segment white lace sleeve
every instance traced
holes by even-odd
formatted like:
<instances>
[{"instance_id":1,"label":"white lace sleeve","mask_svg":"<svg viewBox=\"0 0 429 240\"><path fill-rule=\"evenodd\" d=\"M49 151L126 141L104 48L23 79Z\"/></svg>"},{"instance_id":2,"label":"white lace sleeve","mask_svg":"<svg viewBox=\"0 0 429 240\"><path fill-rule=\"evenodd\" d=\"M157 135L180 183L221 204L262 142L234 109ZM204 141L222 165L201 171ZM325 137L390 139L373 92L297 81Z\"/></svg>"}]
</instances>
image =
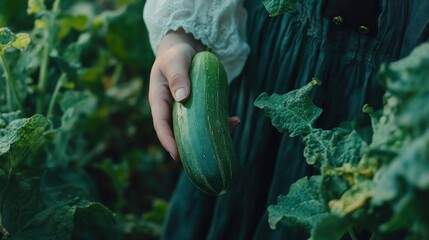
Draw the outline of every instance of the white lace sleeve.
<instances>
[{"instance_id":1,"label":"white lace sleeve","mask_svg":"<svg viewBox=\"0 0 429 240\"><path fill-rule=\"evenodd\" d=\"M241 0L147 0L145 5L143 14L144 20L149 32L150 42L153 50L156 54L156 49L162 37L170 30L175 30L182 28L188 33L192 33L195 38L201 40L203 44L210 48L219 58L226 68L228 79L231 80L237 76L241 71L247 58L249 51L249 47L246 41L245 28L247 13L243 6Z\"/></svg>"}]
</instances>

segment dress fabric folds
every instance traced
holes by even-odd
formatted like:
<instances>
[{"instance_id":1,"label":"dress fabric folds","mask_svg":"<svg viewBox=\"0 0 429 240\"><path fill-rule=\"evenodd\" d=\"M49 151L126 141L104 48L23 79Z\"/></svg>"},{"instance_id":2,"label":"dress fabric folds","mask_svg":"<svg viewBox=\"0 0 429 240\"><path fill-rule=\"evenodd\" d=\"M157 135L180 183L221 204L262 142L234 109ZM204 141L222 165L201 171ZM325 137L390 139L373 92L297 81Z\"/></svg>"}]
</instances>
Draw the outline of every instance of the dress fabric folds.
<instances>
[{"instance_id":1,"label":"dress fabric folds","mask_svg":"<svg viewBox=\"0 0 429 240\"><path fill-rule=\"evenodd\" d=\"M250 53L242 73L230 84L230 114L240 116L241 122L232 134L240 167L238 176L229 192L221 197L212 197L201 192L192 185L185 174L181 175L171 202L170 210L166 222L163 239L194 240L206 239L213 240L283 239L303 240L309 238L307 233L280 224L275 231L268 227L267 207L271 204L276 204L278 195L287 193L291 184L303 177L314 173L313 167L307 165L303 156L303 146L300 137L290 138L287 133L281 134L272 126L269 118L253 105L254 101L262 92L282 94L305 85L314 77L322 81L322 85L315 88L313 98L316 104L323 109L323 114L317 123L318 127L329 129L337 126L343 121L351 120L360 113L363 105L368 103L376 107L381 106L381 98L383 91L377 76L380 64L396 60L408 55L415 46L429 39L429 0L381 0L381 10L378 20L378 32L376 36L367 36L351 29L344 29L333 24L330 19L324 18L322 7L324 1L309 0L297 1L297 9L277 17L269 17L260 0L246 0L245 5L248 12L247 25L247 38L250 49Z\"/></svg>"}]
</instances>

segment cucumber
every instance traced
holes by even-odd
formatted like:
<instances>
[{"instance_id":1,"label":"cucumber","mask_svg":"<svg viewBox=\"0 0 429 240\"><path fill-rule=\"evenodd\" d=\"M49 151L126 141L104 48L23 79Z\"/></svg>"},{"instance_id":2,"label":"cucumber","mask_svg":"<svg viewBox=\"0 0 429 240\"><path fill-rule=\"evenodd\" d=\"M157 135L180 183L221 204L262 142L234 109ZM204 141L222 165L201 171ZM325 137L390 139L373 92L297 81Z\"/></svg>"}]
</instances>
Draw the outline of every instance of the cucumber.
<instances>
[{"instance_id":1,"label":"cucumber","mask_svg":"<svg viewBox=\"0 0 429 240\"><path fill-rule=\"evenodd\" d=\"M173 127L174 134L183 168L193 184L202 191L212 195L220 195L226 193L230 186L233 178L236 167L236 162L234 148L229 128L228 116L228 83L226 73L223 66L216 56L212 52L204 51L194 55L191 63L189 75L191 82L191 91L190 98L184 103L174 102L172 111Z\"/></svg>"}]
</instances>

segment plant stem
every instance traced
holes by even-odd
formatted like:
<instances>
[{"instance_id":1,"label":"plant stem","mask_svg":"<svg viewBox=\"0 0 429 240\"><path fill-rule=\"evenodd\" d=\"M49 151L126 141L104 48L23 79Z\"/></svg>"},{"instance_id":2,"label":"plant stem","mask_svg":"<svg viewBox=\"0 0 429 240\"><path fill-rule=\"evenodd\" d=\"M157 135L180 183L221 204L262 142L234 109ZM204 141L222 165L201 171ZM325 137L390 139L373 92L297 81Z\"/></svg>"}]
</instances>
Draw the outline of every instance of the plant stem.
<instances>
[{"instance_id":1,"label":"plant stem","mask_svg":"<svg viewBox=\"0 0 429 240\"><path fill-rule=\"evenodd\" d=\"M47 43L44 48L43 53L41 66L39 74L39 80L37 88L38 90L37 107L36 105L37 111L37 113L41 113L43 112L43 108L46 90L47 80L47 70L49 63L49 56L51 48L49 43ZM48 39L50 38L48 35Z\"/></svg>"},{"instance_id":2,"label":"plant stem","mask_svg":"<svg viewBox=\"0 0 429 240\"><path fill-rule=\"evenodd\" d=\"M37 85L38 92L38 96L36 104L36 109L37 113L42 113L44 110L46 88L48 80L48 76L49 56L51 51L54 44L57 31L55 23L56 18L60 12L60 6L61 0L55 0L53 4L52 12L46 16L45 20L47 21L47 28L44 29L45 39L46 40L45 45L43 51L42 61L40 69L38 87Z\"/></svg>"},{"instance_id":3,"label":"plant stem","mask_svg":"<svg viewBox=\"0 0 429 240\"><path fill-rule=\"evenodd\" d=\"M358 239L354 231L350 226L348 229L348 232L352 240L358 240Z\"/></svg>"},{"instance_id":4,"label":"plant stem","mask_svg":"<svg viewBox=\"0 0 429 240\"><path fill-rule=\"evenodd\" d=\"M51 120L52 117L53 107L55 103L58 96L59 92L60 89L67 77L65 73L62 73L62 74L58 80L53 93L50 101L49 104L48 110L46 115L49 120Z\"/></svg>"},{"instance_id":5,"label":"plant stem","mask_svg":"<svg viewBox=\"0 0 429 240\"><path fill-rule=\"evenodd\" d=\"M11 89L13 94L20 109L23 115L25 116L25 110L23 106L23 104L16 87L15 82L15 81L11 72L8 64L3 54L0 54L1 61L6 74L7 89L7 93L8 97L7 98L8 104L11 111L12 105L13 107L12 100L10 90Z\"/></svg>"}]
</instances>

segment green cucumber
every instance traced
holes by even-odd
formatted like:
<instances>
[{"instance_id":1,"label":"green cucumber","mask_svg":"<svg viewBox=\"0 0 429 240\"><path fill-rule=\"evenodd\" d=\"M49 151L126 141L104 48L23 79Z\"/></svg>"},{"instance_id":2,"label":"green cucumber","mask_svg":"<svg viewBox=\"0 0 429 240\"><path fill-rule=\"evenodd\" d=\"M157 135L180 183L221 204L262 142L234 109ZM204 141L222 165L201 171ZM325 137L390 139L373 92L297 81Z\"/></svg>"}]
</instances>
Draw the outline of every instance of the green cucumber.
<instances>
[{"instance_id":1,"label":"green cucumber","mask_svg":"<svg viewBox=\"0 0 429 240\"><path fill-rule=\"evenodd\" d=\"M189 178L194 185L201 190L212 195L220 195L225 193L229 188L233 178L236 166L234 147L229 129L228 114L228 83L226 73L223 66L216 56L212 53L207 51L196 53L191 62L189 75L191 82L191 91L190 98L184 103L174 102L172 114L174 135L183 167Z\"/></svg>"}]
</instances>

